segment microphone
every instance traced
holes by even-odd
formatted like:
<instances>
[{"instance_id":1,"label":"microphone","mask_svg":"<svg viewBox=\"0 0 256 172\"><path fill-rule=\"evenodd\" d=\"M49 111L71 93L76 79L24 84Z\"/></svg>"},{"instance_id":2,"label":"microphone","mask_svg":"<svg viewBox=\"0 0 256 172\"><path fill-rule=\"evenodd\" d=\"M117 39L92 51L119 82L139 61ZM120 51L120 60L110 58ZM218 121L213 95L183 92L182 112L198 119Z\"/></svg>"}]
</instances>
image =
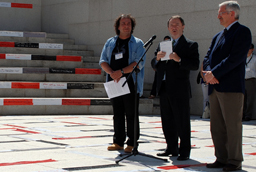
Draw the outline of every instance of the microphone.
<instances>
[{"instance_id":1,"label":"microphone","mask_svg":"<svg viewBox=\"0 0 256 172\"><path fill-rule=\"evenodd\" d=\"M152 43L152 42L156 37L156 35L154 35L142 46L145 48L151 43Z\"/></svg>"}]
</instances>

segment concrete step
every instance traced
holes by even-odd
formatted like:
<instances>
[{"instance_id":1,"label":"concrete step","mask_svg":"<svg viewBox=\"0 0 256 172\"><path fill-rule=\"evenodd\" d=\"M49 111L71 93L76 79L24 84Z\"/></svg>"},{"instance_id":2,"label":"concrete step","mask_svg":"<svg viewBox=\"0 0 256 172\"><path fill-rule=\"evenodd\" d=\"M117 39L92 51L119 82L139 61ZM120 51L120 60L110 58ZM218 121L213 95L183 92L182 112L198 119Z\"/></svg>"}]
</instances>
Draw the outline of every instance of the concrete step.
<instances>
[{"instance_id":1,"label":"concrete step","mask_svg":"<svg viewBox=\"0 0 256 172\"><path fill-rule=\"evenodd\" d=\"M93 56L94 54L94 52L93 51L77 50L74 48L74 50L52 49L47 49L29 48L20 48L4 47L0 47L0 51L1 53L16 54L25 54L42 55L75 55L87 57L88 56Z\"/></svg>"},{"instance_id":2,"label":"concrete step","mask_svg":"<svg viewBox=\"0 0 256 172\"><path fill-rule=\"evenodd\" d=\"M109 98L22 98L0 98L0 114L3 115L88 115L94 115L92 114L102 115L113 114L112 107ZM152 100L146 99L140 99L139 104L139 115L149 115L153 114L153 107Z\"/></svg>"},{"instance_id":3,"label":"concrete step","mask_svg":"<svg viewBox=\"0 0 256 172\"><path fill-rule=\"evenodd\" d=\"M75 40L71 39L59 38L60 39L55 38L35 37L12 37L4 36L0 36L0 40L6 42L13 42L30 43L53 43L64 44L71 45L75 44Z\"/></svg>"},{"instance_id":4,"label":"concrete step","mask_svg":"<svg viewBox=\"0 0 256 172\"><path fill-rule=\"evenodd\" d=\"M38 73L30 74L5 74L1 73L0 76L0 81L26 81L49 82L82 82L80 81L87 82L101 82L105 81L105 77L103 71L100 75L88 74L55 74L49 73L51 74L42 74Z\"/></svg>"},{"instance_id":5,"label":"concrete step","mask_svg":"<svg viewBox=\"0 0 256 172\"><path fill-rule=\"evenodd\" d=\"M0 31L0 36L19 37L35 37L39 38L37 37L49 38L64 39L68 39L69 37L69 35L64 33L54 33L38 32L28 32L24 31L26 32L20 31Z\"/></svg>"},{"instance_id":6,"label":"concrete step","mask_svg":"<svg viewBox=\"0 0 256 172\"><path fill-rule=\"evenodd\" d=\"M51 97L55 98L60 97L88 97L107 98L107 95L104 87L103 82L93 83L95 82L20 82L14 81L10 82L4 81L0 82L0 97Z\"/></svg>"},{"instance_id":7,"label":"concrete step","mask_svg":"<svg viewBox=\"0 0 256 172\"><path fill-rule=\"evenodd\" d=\"M98 63L99 62L81 62L63 61L56 61L38 60L10 60L0 59L1 68L2 67L38 67L61 68L98 68L100 67Z\"/></svg>"},{"instance_id":8,"label":"concrete step","mask_svg":"<svg viewBox=\"0 0 256 172\"><path fill-rule=\"evenodd\" d=\"M7 42L1 41L0 43L0 47L18 48L25 48L42 49L50 49L73 50L78 50L83 51L87 50L87 46L85 45L72 45L56 43L39 43L35 42L31 43L17 42Z\"/></svg>"}]
</instances>

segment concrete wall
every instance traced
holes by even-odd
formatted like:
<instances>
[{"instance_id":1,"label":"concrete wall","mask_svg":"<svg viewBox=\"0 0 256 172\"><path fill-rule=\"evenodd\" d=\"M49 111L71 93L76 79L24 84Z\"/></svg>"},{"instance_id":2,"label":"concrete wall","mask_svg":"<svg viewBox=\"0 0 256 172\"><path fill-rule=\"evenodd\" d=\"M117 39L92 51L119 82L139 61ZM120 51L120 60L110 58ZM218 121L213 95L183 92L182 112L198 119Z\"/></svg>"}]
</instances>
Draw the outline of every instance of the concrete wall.
<instances>
[{"instance_id":1,"label":"concrete wall","mask_svg":"<svg viewBox=\"0 0 256 172\"><path fill-rule=\"evenodd\" d=\"M212 38L216 33L222 29L217 18L218 6L223 0L137 0L42 0L42 30L48 32L68 33L70 37L75 39L77 44L84 44L88 45L89 49L94 50L96 57L100 55L103 45L107 39L115 34L113 24L116 17L123 13L127 13L131 14L136 18L137 24L134 35L140 38L145 42L153 35L157 35L157 39L155 40L153 45L147 54L145 83L152 83L154 73L150 66L150 62L153 56L153 53L158 43L162 40L164 36L169 34L166 24L167 20L173 15L178 14L184 18L186 26L184 33L186 37L198 42L201 62L206 53ZM256 30L255 20L256 12L256 0L238 0L241 6L241 13L240 22L250 28L253 36L253 40L255 40ZM196 84L196 78L198 71L193 71L191 74L191 81L193 97L191 101L191 114L202 114L202 95L201 86Z\"/></svg>"},{"instance_id":2,"label":"concrete wall","mask_svg":"<svg viewBox=\"0 0 256 172\"><path fill-rule=\"evenodd\" d=\"M16 8L4 7L0 7L0 30L17 31L41 31L41 0L5 0L0 2L4 2L21 3L29 4L33 4L33 8L32 9L26 8Z\"/></svg>"}]
</instances>

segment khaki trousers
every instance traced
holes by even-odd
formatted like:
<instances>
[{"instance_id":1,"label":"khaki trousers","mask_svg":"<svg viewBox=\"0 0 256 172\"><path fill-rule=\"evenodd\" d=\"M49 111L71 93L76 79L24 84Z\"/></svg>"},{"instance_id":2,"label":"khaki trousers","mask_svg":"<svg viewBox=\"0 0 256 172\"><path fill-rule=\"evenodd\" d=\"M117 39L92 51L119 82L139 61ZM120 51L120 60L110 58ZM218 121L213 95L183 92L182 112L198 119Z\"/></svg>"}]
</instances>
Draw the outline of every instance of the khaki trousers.
<instances>
[{"instance_id":1,"label":"khaki trousers","mask_svg":"<svg viewBox=\"0 0 256 172\"><path fill-rule=\"evenodd\" d=\"M213 90L213 93L209 96L211 117L210 116L212 138L215 148L215 155L218 161L222 163L228 163L236 165L240 165L243 160L242 149L242 124L243 106L244 96L242 93L238 93L218 92L215 90Z\"/></svg>"}]
</instances>

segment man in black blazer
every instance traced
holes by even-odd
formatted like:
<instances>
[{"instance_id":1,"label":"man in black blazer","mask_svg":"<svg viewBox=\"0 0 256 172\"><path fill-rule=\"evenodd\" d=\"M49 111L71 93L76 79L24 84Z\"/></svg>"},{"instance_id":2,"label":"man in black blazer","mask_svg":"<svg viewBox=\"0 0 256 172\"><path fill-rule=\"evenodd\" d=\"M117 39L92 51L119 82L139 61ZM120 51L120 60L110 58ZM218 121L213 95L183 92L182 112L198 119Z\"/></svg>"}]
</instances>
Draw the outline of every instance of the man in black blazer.
<instances>
[{"instance_id":1,"label":"man in black blazer","mask_svg":"<svg viewBox=\"0 0 256 172\"><path fill-rule=\"evenodd\" d=\"M157 91L160 98L160 105L162 125L164 135L166 140L167 146L166 150L162 153L156 154L159 156L170 156L168 155L176 156L179 154L178 160L185 160L189 159L190 155L191 147L191 143L190 108L189 101L191 97L191 90L189 76L190 78L190 70L197 70L199 67L199 61L198 44L190 40L186 39L183 33L185 26L184 20L180 16L176 15L171 17L168 21L167 25L173 42L173 53L167 55L169 59L165 61L160 60L166 55L165 51L160 51L160 48L157 49L155 58L153 58L151 63L153 68L157 71ZM178 141L180 138L180 148L178 145Z\"/></svg>"},{"instance_id":2,"label":"man in black blazer","mask_svg":"<svg viewBox=\"0 0 256 172\"><path fill-rule=\"evenodd\" d=\"M212 138L215 148L216 161L211 164L207 164L207 168L223 168L224 171L232 171L241 169L241 162L243 161L242 148L242 125L243 103L245 88L245 64L248 50L251 44L251 34L250 29L238 23L240 8L239 4L235 1L227 1L219 4L218 19L220 20L220 24L226 28L214 36L210 47L204 59L204 77L207 83L209 83L209 97L211 108L211 119L210 117Z\"/></svg>"}]
</instances>

